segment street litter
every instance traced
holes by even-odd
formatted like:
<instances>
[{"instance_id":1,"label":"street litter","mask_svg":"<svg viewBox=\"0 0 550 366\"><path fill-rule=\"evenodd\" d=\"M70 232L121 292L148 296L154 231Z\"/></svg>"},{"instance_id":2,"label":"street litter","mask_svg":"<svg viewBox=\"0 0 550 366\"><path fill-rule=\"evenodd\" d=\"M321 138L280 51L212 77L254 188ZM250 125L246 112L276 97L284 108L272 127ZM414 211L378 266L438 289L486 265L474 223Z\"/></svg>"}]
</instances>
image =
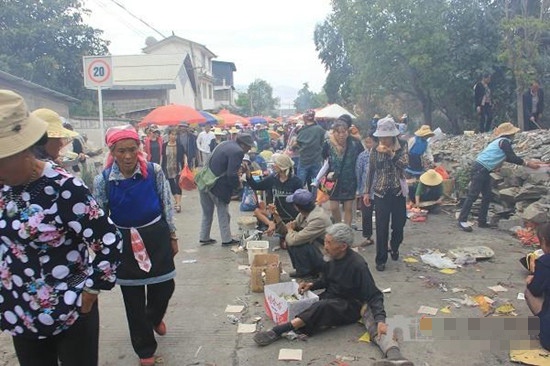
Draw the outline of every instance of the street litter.
<instances>
[{"instance_id":1,"label":"street litter","mask_svg":"<svg viewBox=\"0 0 550 366\"><path fill-rule=\"evenodd\" d=\"M516 310L512 304L508 303L507 303L496 308L495 311L496 314L505 315L512 315L516 316L515 311Z\"/></svg>"},{"instance_id":2,"label":"street litter","mask_svg":"<svg viewBox=\"0 0 550 366\"><path fill-rule=\"evenodd\" d=\"M417 312L419 314L436 315L439 309L431 307L422 305Z\"/></svg>"},{"instance_id":3,"label":"street litter","mask_svg":"<svg viewBox=\"0 0 550 366\"><path fill-rule=\"evenodd\" d=\"M525 296L524 293L518 293L517 298L519 300L525 300Z\"/></svg>"},{"instance_id":4,"label":"street litter","mask_svg":"<svg viewBox=\"0 0 550 366\"><path fill-rule=\"evenodd\" d=\"M244 251L244 248L240 246L232 246L230 250L235 253L239 253Z\"/></svg>"},{"instance_id":5,"label":"street litter","mask_svg":"<svg viewBox=\"0 0 550 366\"><path fill-rule=\"evenodd\" d=\"M302 359L302 349L286 349L284 348L279 350L278 360L293 361L301 361Z\"/></svg>"},{"instance_id":6,"label":"street litter","mask_svg":"<svg viewBox=\"0 0 550 366\"><path fill-rule=\"evenodd\" d=\"M371 342L370 334L367 332L365 332L358 340L362 342L369 343Z\"/></svg>"},{"instance_id":7,"label":"street litter","mask_svg":"<svg viewBox=\"0 0 550 366\"><path fill-rule=\"evenodd\" d=\"M405 257L403 260L403 262L408 263L416 263L419 261L416 258L412 257Z\"/></svg>"},{"instance_id":8,"label":"street litter","mask_svg":"<svg viewBox=\"0 0 550 366\"><path fill-rule=\"evenodd\" d=\"M391 293L391 288L385 288L387 289L383 289L382 292L383 293Z\"/></svg>"},{"instance_id":9,"label":"street litter","mask_svg":"<svg viewBox=\"0 0 550 366\"><path fill-rule=\"evenodd\" d=\"M195 259L191 259L187 260L182 260L182 263L185 264L190 264L197 263L197 260Z\"/></svg>"},{"instance_id":10,"label":"street litter","mask_svg":"<svg viewBox=\"0 0 550 366\"><path fill-rule=\"evenodd\" d=\"M198 252L198 250L194 248L192 249L186 249L182 250L182 252L187 253L194 253Z\"/></svg>"},{"instance_id":11,"label":"street litter","mask_svg":"<svg viewBox=\"0 0 550 366\"><path fill-rule=\"evenodd\" d=\"M500 285L496 285L498 286L493 286L487 287L490 289L495 292L507 292L508 290L504 287Z\"/></svg>"},{"instance_id":12,"label":"street litter","mask_svg":"<svg viewBox=\"0 0 550 366\"><path fill-rule=\"evenodd\" d=\"M457 272L455 269L445 268L438 271L444 274L453 274Z\"/></svg>"},{"instance_id":13,"label":"street litter","mask_svg":"<svg viewBox=\"0 0 550 366\"><path fill-rule=\"evenodd\" d=\"M237 333L252 333L256 331L256 324L246 324L240 323L238 324Z\"/></svg>"},{"instance_id":14,"label":"street litter","mask_svg":"<svg viewBox=\"0 0 550 366\"><path fill-rule=\"evenodd\" d=\"M447 306L446 306L440 309L439 311L446 314L450 314L451 312L451 306L449 305Z\"/></svg>"},{"instance_id":15,"label":"street litter","mask_svg":"<svg viewBox=\"0 0 550 366\"><path fill-rule=\"evenodd\" d=\"M490 314L492 310L491 303L489 303L486 299L486 297L482 295L477 295L479 296L474 297L474 299L478 305L478 306L484 315L486 315Z\"/></svg>"},{"instance_id":16,"label":"street litter","mask_svg":"<svg viewBox=\"0 0 550 366\"><path fill-rule=\"evenodd\" d=\"M473 307L478 306L478 303L470 296L466 294L465 293L463 299L457 298L450 298L442 299L443 301L447 301L452 303L456 308L460 308L460 305L463 305Z\"/></svg>"},{"instance_id":17,"label":"street litter","mask_svg":"<svg viewBox=\"0 0 550 366\"><path fill-rule=\"evenodd\" d=\"M292 330L284 334L284 337L289 340L296 340L298 337L297 333L294 331Z\"/></svg>"},{"instance_id":18,"label":"street litter","mask_svg":"<svg viewBox=\"0 0 550 366\"><path fill-rule=\"evenodd\" d=\"M438 252L432 252L434 253L425 254L420 256L421 260L426 264L439 269L444 269L446 268L455 269L459 267L455 264L454 264L452 260L448 258L444 258L445 254Z\"/></svg>"},{"instance_id":19,"label":"street litter","mask_svg":"<svg viewBox=\"0 0 550 366\"><path fill-rule=\"evenodd\" d=\"M262 320L262 317L261 316L257 316L253 318L253 320L256 324L257 323Z\"/></svg>"},{"instance_id":20,"label":"street litter","mask_svg":"<svg viewBox=\"0 0 550 366\"><path fill-rule=\"evenodd\" d=\"M242 305L227 305L225 311L227 313L239 313L246 308Z\"/></svg>"},{"instance_id":21,"label":"street litter","mask_svg":"<svg viewBox=\"0 0 550 366\"><path fill-rule=\"evenodd\" d=\"M359 359L359 357L357 356L350 356L340 355L336 355L336 359L339 361L358 361Z\"/></svg>"},{"instance_id":22,"label":"street litter","mask_svg":"<svg viewBox=\"0 0 550 366\"><path fill-rule=\"evenodd\" d=\"M470 247L461 247L448 250L448 256L456 260L456 259L464 257L472 257L478 260L484 259L488 259L493 257L495 253L492 249L486 246L472 246Z\"/></svg>"},{"instance_id":23,"label":"street litter","mask_svg":"<svg viewBox=\"0 0 550 366\"><path fill-rule=\"evenodd\" d=\"M245 271L250 270L250 266L248 265L238 265L238 270L241 271Z\"/></svg>"},{"instance_id":24,"label":"street litter","mask_svg":"<svg viewBox=\"0 0 550 366\"><path fill-rule=\"evenodd\" d=\"M424 286L429 288L433 288L437 287L438 288L443 292L447 292L448 290L446 284L442 281L436 278L431 277L419 276L419 278L423 279L424 285Z\"/></svg>"},{"instance_id":25,"label":"street litter","mask_svg":"<svg viewBox=\"0 0 550 366\"><path fill-rule=\"evenodd\" d=\"M234 315L230 314L231 315L227 315L228 320L232 323L230 324L238 324L240 321L240 319Z\"/></svg>"},{"instance_id":26,"label":"street litter","mask_svg":"<svg viewBox=\"0 0 550 366\"><path fill-rule=\"evenodd\" d=\"M538 366L547 366L550 362L550 351L548 351L539 346L539 349L527 349L530 346L526 344L525 349L514 350L510 350L510 361L527 365Z\"/></svg>"},{"instance_id":27,"label":"street litter","mask_svg":"<svg viewBox=\"0 0 550 366\"><path fill-rule=\"evenodd\" d=\"M458 288L452 288L451 290L453 293L464 292L466 291L466 289Z\"/></svg>"}]
</instances>

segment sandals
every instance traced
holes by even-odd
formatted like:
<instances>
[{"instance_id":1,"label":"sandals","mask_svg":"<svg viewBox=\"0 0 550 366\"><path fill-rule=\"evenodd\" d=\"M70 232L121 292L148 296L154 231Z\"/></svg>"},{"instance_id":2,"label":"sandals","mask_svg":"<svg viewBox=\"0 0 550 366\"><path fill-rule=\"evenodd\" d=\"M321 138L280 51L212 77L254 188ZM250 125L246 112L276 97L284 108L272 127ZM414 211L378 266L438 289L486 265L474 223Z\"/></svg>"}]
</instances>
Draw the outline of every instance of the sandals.
<instances>
[{"instance_id":1,"label":"sandals","mask_svg":"<svg viewBox=\"0 0 550 366\"><path fill-rule=\"evenodd\" d=\"M148 366L163 365L164 363L164 359L160 356L152 356L154 357L140 359L139 361L139 365L142 366Z\"/></svg>"},{"instance_id":2,"label":"sandals","mask_svg":"<svg viewBox=\"0 0 550 366\"><path fill-rule=\"evenodd\" d=\"M362 242L361 242L360 246L363 247L369 246L374 244L374 242L371 238L367 238Z\"/></svg>"},{"instance_id":3,"label":"sandals","mask_svg":"<svg viewBox=\"0 0 550 366\"><path fill-rule=\"evenodd\" d=\"M182 212L181 211L181 205L175 205L175 211L178 213Z\"/></svg>"}]
</instances>

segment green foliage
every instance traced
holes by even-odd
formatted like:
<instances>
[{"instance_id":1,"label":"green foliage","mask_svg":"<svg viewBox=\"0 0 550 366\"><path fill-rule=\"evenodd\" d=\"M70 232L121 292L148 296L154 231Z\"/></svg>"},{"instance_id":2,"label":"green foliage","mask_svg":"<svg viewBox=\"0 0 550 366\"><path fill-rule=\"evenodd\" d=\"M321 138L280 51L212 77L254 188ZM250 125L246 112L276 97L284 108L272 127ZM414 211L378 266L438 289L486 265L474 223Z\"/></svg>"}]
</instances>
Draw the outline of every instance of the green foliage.
<instances>
[{"instance_id":1,"label":"green foliage","mask_svg":"<svg viewBox=\"0 0 550 366\"><path fill-rule=\"evenodd\" d=\"M309 86L308 83L304 83L303 88L298 91L298 97L294 101L294 106L298 113L302 113L308 109L313 108L317 108L322 106L326 104L327 99L325 94L321 93L315 93L309 90Z\"/></svg>"},{"instance_id":2,"label":"green foliage","mask_svg":"<svg viewBox=\"0 0 550 366\"><path fill-rule=\"evenodd\" d=\"M278 98L273 98L273 89L265 80L257 79L248 86L247 93L249 101L250 109L250 115L270 115L275 111L275 106L279 104Z\"/></svg>"},{"instance_id":3,"label":"green foliage","mask_svg":"<svg viewBox=\"0 0 550 366\"><path fill-rule=\"evenodd\" d=\"M88 11L83 8L83 1L77 0L44 0L40 1L28 0L0 0L0 69L7 72L57 91L82 99L89 96L83 85L82 66L82 56L106 54L108 42L100 38L102 32L83 23L82 15Z\"/></svg>"}]
</instances>

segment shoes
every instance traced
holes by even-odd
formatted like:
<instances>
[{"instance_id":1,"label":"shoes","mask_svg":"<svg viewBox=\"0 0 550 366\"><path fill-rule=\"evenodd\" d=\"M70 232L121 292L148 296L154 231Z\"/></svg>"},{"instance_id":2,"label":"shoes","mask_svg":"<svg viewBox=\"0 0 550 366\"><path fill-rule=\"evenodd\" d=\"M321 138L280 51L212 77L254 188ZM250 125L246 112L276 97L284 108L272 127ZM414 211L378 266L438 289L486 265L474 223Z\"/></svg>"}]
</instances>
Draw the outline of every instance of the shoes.
<instances>
[{"instance_id":1,"label":"shoes","mask_svg":"<svg viewBox=\"0 0 550 366\"><path fill-rule=\"evenodd\" d=\"M235 245L240 244L240 241L235 239L230 240L232 241L226 242L222 242L221 246L231 246Z\"/></svg>"},{"instance_id":2,"label":"shoes","mask_svg":"<svg viewBox=\"0 0 550 366\"><path fill-rule=\"evenodd\" d=\"M181 212L181 205L175 205L174 207L176 212L179 213Z\"/></svg>"},{"instance_id":3,"label":"shoes","mask_svg":"<svg viewBox=\"0 0 550 366\"><path fill-rule=\"evenodd\" d=\"M362 242L361 242L360 246L363 247L369 246L374 244L374 242L371 238L367 238Z\"/></svg>"},{"instance_id":4,"label":"shoes","mask_svg":"<svg viewBox=\"0 0 550 366\"><path fill-rule=\"evenodd\" d=\"M392 260L397 261L399 258L399 251L392 251L390 252Z\"/></svg>"},{"instance_id":5,"label":"shoes","mask_svg":"<svg viewBox=\"0 0 550 366\"><path fill-rule=\"evenodd\" d=\"M466 232L472 232L473 230L471 226L466 222L458 222L458 227L462 230Z\"/></svg>"},{"instance_id":6,"label":"shoes","mask_svg":"<svg viewBox=\"0 0 550 366\"><path fill-rule=\"evenodd\" d=\"M266 346L272 343L281 338L281 336L276 334L273 330L270 330L266 331L262 331L255 334L253 338L256 344L260 346Z\"/></svg>"},{"instance_id":7,"label":"shoes","mask_svg":"<svg viewBox=\"0 0 550 366\"><path fill-rule=\"evenodd\" d=\"M205 240L201 240L199 241L201 245L208 245L215 244L217 241L214 239L209 239Z\"/></svg>"},{"instance_id":8,"label":"shoes","mask_svg":"<svg viewBox=\"0 0 550 366\"><path fill-rule=\"evenodd\" d=\"M377 264L376 266L376 270L381 272L385 270L385 264Z\"/></svg>"},{"instance_id":9,"label":"shoes","mask_svg":"<svg viewBox=\"0 0 550 366\"><path fill-rule=\"evenodd\" d=\"M481 228L494 228L497 226L492 224L491 223L485 222L484 222L478 222L478 227Z\"/></svg>"},{"instance_id":10,"label":"shoes","mask_svg":"<svg viewBox=\"0 0 550 366\"><path fill-rule=\"evenodd\" d=\"M167 330L166 325L162 320L158 325L153 328L155 332L156 333L160 336L164 336L166 334Z\"/></svg>"},{"instance_id":11,"label":"shoes","mask_svg":"<svg viewBox=\"0 0 550 366\"><path fill-rule=\"evenodd\" d=\"M140 359L140 366L148 366L163 365L164 363L164 359L160 356L155 356L148 358L144 358Z\"/></svg>"},{"instance_id":12,"label":"shoes","mask_svg":"<svg viewBox=\"0 0 550 366\"><path fill-rule=\"evenodd\" d=\"M387 359L382 359L384 360L379 360L372 363L372 366L414 366L414 363L406 359L395 360Z\"/></svg>"}]
</instances>

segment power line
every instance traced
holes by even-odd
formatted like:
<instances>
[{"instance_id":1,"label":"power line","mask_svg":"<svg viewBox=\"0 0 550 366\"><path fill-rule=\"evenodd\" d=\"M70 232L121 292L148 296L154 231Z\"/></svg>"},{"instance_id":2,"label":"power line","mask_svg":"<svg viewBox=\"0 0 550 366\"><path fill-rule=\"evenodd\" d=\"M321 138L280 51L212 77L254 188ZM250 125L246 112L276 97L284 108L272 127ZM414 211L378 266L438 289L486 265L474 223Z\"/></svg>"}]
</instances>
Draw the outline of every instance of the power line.
<instances>
[{"instance_id":1,"label":"power line","mask_svg":"<svg viewBox=\"0 0 550 366\"><path fill-rule=\"evenodd\" d=\"M95 3L99 6L107 13L111 15L116 18L118 22L140 36L144 37L144 38L148 36L149 35L145 32L136 27L129 22L123 17L119 17L108 8L106 4L103 0L94 0Z\"/></svg>"},{"instance_id":2,"label":"power line","mask_svg":"<svg viewBox=\"0 0 550 366\"><path fill-rule=\"evenodd\" d=\"M142 19L131 12L122 4L120 3L116 0L111 0L112 2L121 8L130 15L134 18L142 23L152 30L160 35L161 37L166 38L166 36Z\"/></svg>"}]
</instances>

